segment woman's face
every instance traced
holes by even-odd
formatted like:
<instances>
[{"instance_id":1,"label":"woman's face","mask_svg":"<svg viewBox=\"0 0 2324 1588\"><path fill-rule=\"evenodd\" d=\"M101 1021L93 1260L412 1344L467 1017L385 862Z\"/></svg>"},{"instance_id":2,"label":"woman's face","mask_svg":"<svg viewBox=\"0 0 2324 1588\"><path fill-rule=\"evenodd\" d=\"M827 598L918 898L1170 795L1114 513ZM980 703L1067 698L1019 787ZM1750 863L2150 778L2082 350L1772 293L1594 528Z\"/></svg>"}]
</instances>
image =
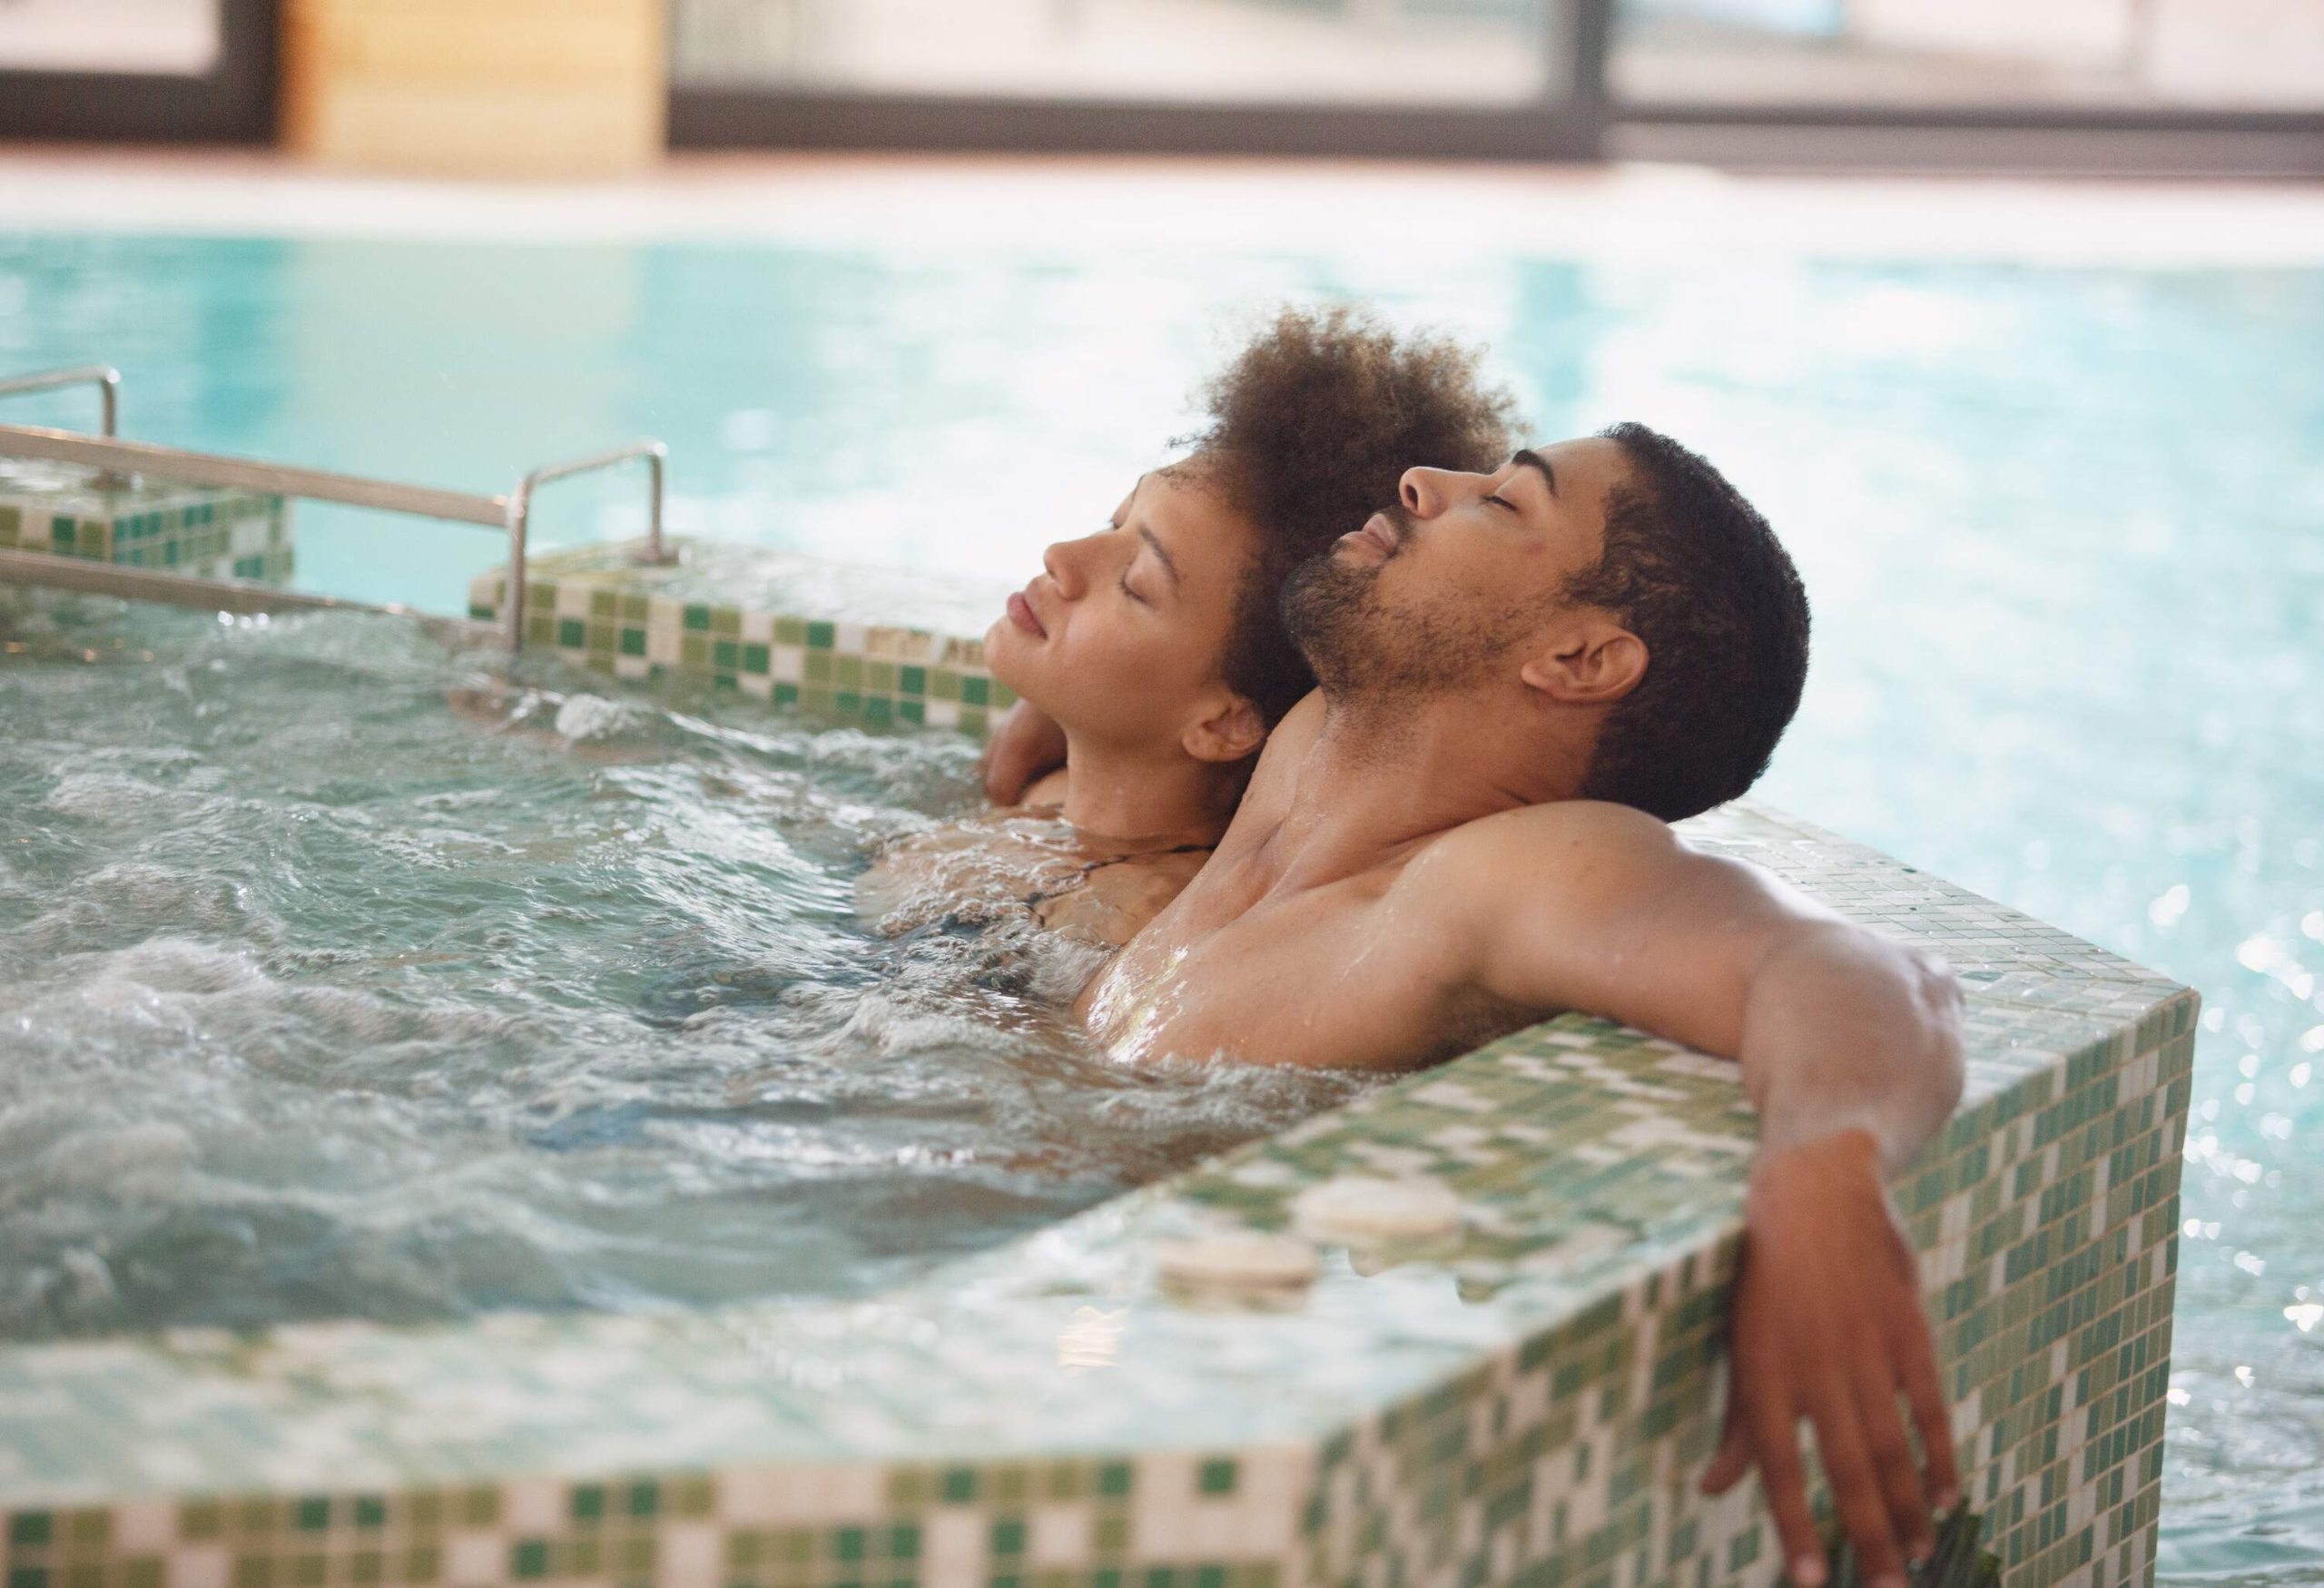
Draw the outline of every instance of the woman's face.
<instances>
[{"instance_id":1,"label":"woman's face","mask_svg":"<svg viewBox=\"0 0 2324 1588\"><path fill-rule=\"evenodd\" d=\"M1256 552L1256 531L1184 464L1147 474L1098 533L1049 547L1042 573L1016 596L985 637L986 659L995 677L1056 719L1069 734L1148 752L1175 748L1202 759L1238 759L1257 745L1219 742L1215 729L1222 717L1250 709L1222 680L1220 669L1244 577Z\"/></svg>"}]
</instances>

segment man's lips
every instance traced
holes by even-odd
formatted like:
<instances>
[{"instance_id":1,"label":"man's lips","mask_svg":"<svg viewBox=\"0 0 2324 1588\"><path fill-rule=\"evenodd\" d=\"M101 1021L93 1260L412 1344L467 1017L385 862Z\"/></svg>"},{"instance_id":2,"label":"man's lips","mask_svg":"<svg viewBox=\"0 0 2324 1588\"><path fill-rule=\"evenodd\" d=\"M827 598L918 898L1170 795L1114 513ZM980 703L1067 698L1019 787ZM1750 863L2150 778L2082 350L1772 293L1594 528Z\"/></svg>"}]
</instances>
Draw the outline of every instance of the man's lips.
<instances>
[{"instance_id":1,"label":"man's lips","mask_svg":"<svg viewBox=\"0 0 2324 1588\"><path fill-rule=\"evenodd\" d=\"M1384 514L1375 513L1359 529L1341 538L1343 541L1360 541L1376 547L1384 559L1396 555L1401 547L1401 538Z\"/></svg>"},{"instance_id":2,"label":"man's lips","mask_svg":"<svg viewBox=\"0 0 2324 1588\"><path fill-rule=\"evenodd\" d=\"M1036 637L1045 639L1049 633L1024 593L1010 593L1006 607L1008 617L1021 629Z\"/></svg>"}]
</instances>

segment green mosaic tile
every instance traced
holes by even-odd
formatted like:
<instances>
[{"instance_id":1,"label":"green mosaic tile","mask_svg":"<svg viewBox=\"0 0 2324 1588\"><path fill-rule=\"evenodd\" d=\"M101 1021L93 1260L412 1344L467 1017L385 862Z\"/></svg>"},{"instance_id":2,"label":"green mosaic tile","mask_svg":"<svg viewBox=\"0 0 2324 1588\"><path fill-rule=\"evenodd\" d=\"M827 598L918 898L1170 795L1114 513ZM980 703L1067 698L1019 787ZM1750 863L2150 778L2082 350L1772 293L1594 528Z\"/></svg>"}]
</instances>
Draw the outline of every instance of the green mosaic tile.
<instances>
[{"instance_id":1,"label":"green mosaic tile","mask_svg":"<svg viewBox=\"0 0 2324 1588\"><path fill-rule=\"evenodd\" d=\"M299 1417L350 1450L378 1450L389 1426L414 1489L183 1503L171 1515L177 1544L231 1552L227 1581L292 1588L300 1573L437 1583L457 1574L438 1541L489 1531L504 1579L643 1581L664 1570L731 1572L730 1588L872 1588L935 1571L1039 1588L1310 1588L1766 1580L1770 1534L1748 1506L1704 1503L1689 1483L1717 1439L1718 1340L1753 1129L1730 1070L1603 1022L1571 1018L1533 1028L862 1311L815 1305L646 1319L501 1318L490 1331L355 1330L277 1370L261 1343L123 1346L101 1374L40 1348L0 1350L0 1395L61 1382L82 1417L172 1415L209 1470L261 1471L270 1418ZM1971 1093L1952 1127L1900 1183L1962 1424L1983 1542L2013 1585L2136 1580L2152 1568L2192 998L2110 955L1768 813L1738 805L1689 829L1697 842L1751 856L1854 918L1934 941L1968 973ZM1285 1228L1295 1193L1324 1176L1393 1169L1448 1183L1475 1215L1452 1247L1391 1263L1317 1332L1296 1313L1220 1321L1156 1301L1138 1265L1148 1240L1193 1227ZM901 665L893 632L815 620L827 631L794 681L769 679L777 705L980 730L1006 698L963 650ZM402 1384L494 1409L491 1439L517 1474L554 1471L576 1450L689 1451L684 1471L475 1484L394 1417ZM762 649L655 597L635 628L655 650L730 679ZM1093 1382L1049 1369L1072 1307L1133 1313L1137 1341ZM1279 1545L1242 1553L1176 1549L1200 1508L1265 1507ZM775 1457L872 1464L857 1478L731 1476ZM1261 1396L1194 1394L1224 1343ZM766 1368L770 1359L840 1365L844 1401ZM0 1485L9 1525L71 1535L75 1515L15 1502ZM12 1544L12 1569L80 1570L84 1557ZM603 1406L554 1387L578 1380L623 1386ZM613 1408L637 1405L669 1423L625 1427ZM102 1543L109 1572L137 1558ZM1399 1286L1403 1269L1455 1281ZM821 1430L845 1421L843 1458Z\"/></svg>"}]
</instances>

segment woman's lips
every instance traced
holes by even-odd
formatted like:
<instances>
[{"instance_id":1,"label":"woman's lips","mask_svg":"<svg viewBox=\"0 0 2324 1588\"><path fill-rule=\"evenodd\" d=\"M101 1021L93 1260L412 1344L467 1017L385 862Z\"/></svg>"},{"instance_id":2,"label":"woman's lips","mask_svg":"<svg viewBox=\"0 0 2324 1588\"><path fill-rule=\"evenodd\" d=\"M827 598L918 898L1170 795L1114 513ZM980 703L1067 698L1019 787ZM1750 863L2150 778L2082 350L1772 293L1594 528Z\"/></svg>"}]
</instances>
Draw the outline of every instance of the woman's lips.
<instances>
[{"instance_id":1,"label":"woman's lips","mask_svg":"<svg viewBox=\"0 0 2324 1588\"><path fill-rule=\"evenodd\" d=\"M1008 617L1021 629L1039 638L1047 638L1047 631L1025 595L1019 592L1011 594L1008 598L1006 607Z\"/></svg>"}]
</instances>

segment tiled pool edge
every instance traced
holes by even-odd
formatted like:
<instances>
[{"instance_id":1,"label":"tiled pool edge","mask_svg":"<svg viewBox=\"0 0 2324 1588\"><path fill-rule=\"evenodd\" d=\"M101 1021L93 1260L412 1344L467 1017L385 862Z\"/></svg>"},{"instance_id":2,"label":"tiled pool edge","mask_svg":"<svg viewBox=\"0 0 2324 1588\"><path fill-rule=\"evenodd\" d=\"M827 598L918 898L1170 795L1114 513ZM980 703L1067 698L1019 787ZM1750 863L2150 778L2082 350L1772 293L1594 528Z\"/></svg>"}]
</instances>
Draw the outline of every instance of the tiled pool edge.
<instances>
[{"instance_id":1,"label":"tiled pool edge","mask_svg":"<svg viewBox=\"0 0 2324 1588\"><path fill-rule=\"evenodd\" d=\"M84 471L48 471L15 460L0 470L0 549L31 552L160 570L190 577L286 583L293 572L295 553L290 508L281 497L175 486L161 481L93 483Z\"/></svg>"},{"instance_id":2,"label":"tiled pool edge","mask_svg":"<svg viewBox=\"0 0 2324 1588\"><path fill-rule=\"evenodd\" d=\"M593 547L532 558L526 581L526 647L571 666L628 682L656 685L683 681L871 727L939 727L980 736L1016 697L986 670L980 641L906 626L870 624L760 609L699 592L672 594L658 588L660 569L606 566L608 547ZM469 586L468 615L480 621L500 623L507 587L505 570L478 575Z\"/></svg>"},{"instance_id":3,"label":"tiled pool edge","mask_svg":"<svg viewBox=\"0 0 2324 1588\"><path fill-rule=\"evenodd\" d=\"M74 1392L186 1393L306 1435L262 1484L205 1480L199 1456L174 1481L37 1498L24 1473L0 1474L9 1588L330 1588L343 1583L642 1582L773 1588L972 1583L983 1588L1272 1588L1278 1583L1425 1584L1774 1581L1773 1550L1748 1493L1711 1504L1686 1486L1717 1432L1711 1346L1751 1133L1728 1068L1593 1021L1565 1020L1520 1034L1358 1105L944 1274L897 1308L852 1312L901 1331L968 1317L966 1339L893 1351L810 1307L740 1309L723 1320L498 1320L468 1331L283 1330L256 1342L107 1343L0 1352L0 1453L38 1451L39 1435L135 1437L140 1420L115 1408L84 1422ZM1700 840L1751 854L1861 919L1930 939L1950 954L1971 991L1972 1096L1898 1196L1928 1274L1968 1466L2012 1583L2140 1582L2152 1564L2181 1139L2194 997L2084 944L1794 823L1744 808L1699 825ZM841 1416L845 1396L797 1396L687 1459L666 1438L632 1440L643 1462L544 1434L530 1462L396 1475L386 1438L400 1390L460 1360L486 1364L479 1394L540 1360L638 1368L635 1402L714 1414L739 1381L651 1375L657 1361L779 1376L783 1360L752 1346L801 1328L800 1359L861 1365L865 1399L881 1375L970 1384L990 1400L1035 1358L1060 1383L1118 1385L1125 1408L1098 1416L1052 1393L976 1425L863 1410L856 1426L799 1433L801 1415ZM1139 1258L1155 1235L1211 1220L1273 1224L1291 1190L1335 1167L1414 1169L1452 1181L1480 1213L1462 1246L1370 1280L1407 1338L1335 1378L1325 1357L1351 1349L1345 1317L1200 1318L1156 1301ZM1199 1381L1285 1394L1279 1412L1234 1406L1173 1422L1168 1405ZM583 1376L566 1395L614 1394L624 1378ZM1609 1196L1569 1170L1598 1153ZM1151 1327L1143 1379L1122 1354ZM977 1386L976 1350L1007 1369Z\"/></svg>"}]
</instances>

